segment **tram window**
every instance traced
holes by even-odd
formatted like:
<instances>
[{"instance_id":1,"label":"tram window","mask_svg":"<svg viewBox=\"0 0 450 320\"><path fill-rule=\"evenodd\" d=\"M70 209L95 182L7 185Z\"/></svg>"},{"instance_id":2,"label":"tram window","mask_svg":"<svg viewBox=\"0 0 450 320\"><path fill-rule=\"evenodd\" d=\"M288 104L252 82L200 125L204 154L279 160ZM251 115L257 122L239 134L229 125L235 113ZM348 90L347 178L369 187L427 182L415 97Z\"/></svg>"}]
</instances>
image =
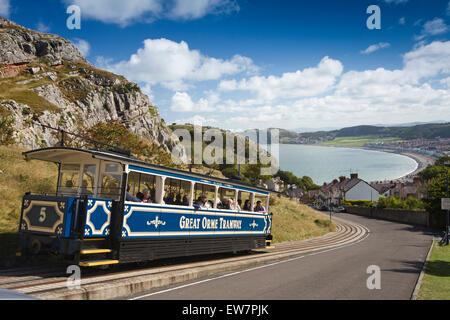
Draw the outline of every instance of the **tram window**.
<instances>
[{"instance_id":1,"label":"tram window","mask_svg":"<svg viewBox=\"0 0 450 320\"><path fill-rule=\"evenodd\" d=\"M219 209L227 209L234 210L236 202L236 193L234 189L222 188L221 186L218 191L218 200L219 198L220 202L218 202L217 207Z\"/></svg>"},{"instance_id":2,"label":"tram window","mask_svg":"<svg viewBox=\"0 0 450 320\"><path fill-rule=\"evenodd\" d=\"M241 210L249 211L253 211L253 209L251 206L251 193L249 192L239 191L238 201L242 202L240 204Z\"/></svg>"},{"instance_id":3,"label":"tram window","mask_svg":"<svg viewBox=\"0 0 450 320\"><path fill-rule=\"evenodd\" d=\"M130 187L129 191L128 192L133 195L136 195L139 191L139 183L141 174L136 172L130 172L128 176L128 184Z\"/></svg>"},{"instance_id":4,"label":"tram window","mask_svg":"<svg viewBox=\"0 0 450 320\"><path fill-rule=\"evenodd\" d=\"M258 212L266 212L268 208L266 208L267 196L258 194L255 194L254 206L253 211ZM258 202L260 201L260 206L258 206Z\"/></svg>"},{"instance_id":5,"label":"tram window","mask_svg":"<svg viewBox=\"0 0 450 320\"><path fill-rule=\"evenodd\" d=\"M80 164L62 164L61 167L60 186L59 184L58 194L68 196L74 196L77 194L79 183Z\"/></svg>"},{"instance_id":6,"label":"tram window","mask_svg":"<svg viewBox=\"0 0 450 320\"><path fill-rule=\"evenodd\" d=\"M183 180L170 178L166 178L164 188L164 200L165 204L176 205L186 205L186 202L189 203L190 190L191 186L191 182Z\"/></svg>"},{"instance_id":7,"label":"tram window","mask_svg":"<svg viewBox=\"0 0 450 320\"><path fill-rule=\"evenodd\" d=\"M120 197L120 191L121 179L122 175L121 168L118 164L105 164L104 169L101 175L101 186L99 196L102 198L118 200ZM115 171L112 170L115 169Z\"/></svg>"},{"instance_id":8,"label":"tram window","mask_svg":"<svg viewBox=\"0 0 450 320\"><path fill-rule=\"evenodd\" d=\"M83 168L82 182L81 185L81 195L85 195L92 196L94 193L94 188L95 182L94 184L95 179L96 169L96 165L94 164L85 164Z\"/></svg>"},{"instance_id":9,"label":"tram window","mask_svg":"<svg viewBox=\"0 0 450 320\"><path fill-rule=\"evenodd\" d=\"M105 167L105 172L110 173L114 173L119 171L119 165L117 164L106 164Z\"/></svg>"},{"instance_id":10,"label":"tram window","mask_svg":"<svg viewBox=\"0 0 450 320\"><path fill-rule=\"evenodd\" d=\"M150 190L150 199L153 203L155 200L155 182L156 180L154 175L135 172L131 171L128 176L128 185L130 186L129 193L142 200L143 195L142 192L146 189Z\"/></svg>"},{"instance_id":11,"label":"tram window","mask_svg":"<svg viewBox=\"0 0 450 320\"><path fill-rule=\"evenodd\" d=\"M156 184L156 178L154 175L148 174L140 174L139 187L139 188L136 194L136 195L139 199L143 191L147 189L150 190L150 198L153 203L155 200L155 193L156 187L155 182Z\"/></svg>"},{"instance_id":12,"label":"tram window","mask_svg":"<svg viewBox=\"0 0 450 320\"><path fill-rule=\"evenodd\" d=\"M195 184L194 193L194 203L204 208L213 208L214 206L214 200L216 195L215 192L215 188L214 186L203 184L197 183ZM201 198L203 194L206 196L206 200Z\"/></svg>"}]
</instances>

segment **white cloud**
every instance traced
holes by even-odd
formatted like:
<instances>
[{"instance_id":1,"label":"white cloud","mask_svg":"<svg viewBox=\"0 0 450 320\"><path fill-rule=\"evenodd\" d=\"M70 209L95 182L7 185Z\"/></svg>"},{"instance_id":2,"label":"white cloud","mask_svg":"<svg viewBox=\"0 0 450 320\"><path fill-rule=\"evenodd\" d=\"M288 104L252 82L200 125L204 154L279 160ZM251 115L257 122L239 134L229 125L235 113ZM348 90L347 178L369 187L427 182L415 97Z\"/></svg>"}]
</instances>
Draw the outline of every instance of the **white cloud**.
<instances>
[{"instance_id":1,"label":"white cloud","mask_svg":"<svg viewBox=\"0 0 450 320\"><path fill-rule=\"evenodd\" d=\"M447 87L447 89L450 89L450 77L447 77L447 78L440 80L440 83L443 85Z\"/></svg>"},{"instance_id":2,"label":"white cloud","mask_svg":"<svg viewBox=\"0 0 450 320\"><path fill-rule=\"evenodd\" d=\"M10 11L10 1L8 0L0 0L0 15L5 17L9 17Z\"/></svg>"},{"instance_id":3,"label":"white cloud","mask_svg":"<svg viewBox=\"0 0 450 320\"><path fill-rule=\"evenodd\" d=\"M216 14L225 13L230 13L235 11L239 11L239 7L236 1L230 0L192 0L188 1L182 0L175 0L174 6L169 13L169 16L173 18L190 19L195 19L200 18L210 13Z\"/></svg>"},{"instance_id":4,"label":"white cloud","mask_svg":"<svg viewBox=\"0 0 450 320\"><path fill-rule=\"evenodd\" d=\"M171 110L177 112L211 112L216 111L222 107L216 105L219 101L219 96L214 92L206 92L206 97L200 99L194 103L191 98L189 94L185 92L177 92L172 96L171 103Z\"/></svg>"},{"instance_id":5,"label":"white cloud","mask_svg":"<svg viewBox=\"0 0 450 320\"><path fill-rule=\"evenodd\" d=\"M138 20L147 19L154 19L162 13L162 7L161 0L129 0L125 1L121 0L62 0L67 5L76 5L80 7L82 17L98 20L107 23L111 23L118 24L122 26L125 26Z\"/></svg>"},{"instance_id":6,"label":"white cloud","mask_svg":"<svg viewBox=\"0 0 450 320\"><path fill-rule=\"evenodd\" d=\"M238 55L233 56L231 59L226 60L209 57L203 55L197 50L191 50L186 42L182 41L179 43L165 39L148 39L144 41L144 47L141 48L126 61L122 61L115 64L106 63L102 66L115 73L122 74L133 81L142 82L149 85L160 84L175 91L178 90L186 90L189 86L187 82L214 80L219 79L225 75L231 75L243 72L254 72L257 68L249 58Z\"/></svg>"},{"instance_id":7,"label":"white cloud","mask_svg":"<svg viewBox=\"0 0 450 320\"><path fill-rule=\"evenodd\" d=\"M399 20L399 24L401 25L405 25L406 21L405 17L401 17Z\"/></svg>"},{"instance_id":8,"label":"white cloud","mask_svg":"<svg viewBox=\"0 0 450 320\"><path fill-rule=\"evenodd\" d=\"M449 30L449 26L447 26L443 19L439 18L434 18L433 20L429 21L428 21L424 24L420 35L416 36L415 37L416 40L421 40L426 37L431 36L433 36L445 33Z\"/></svg>"},{"instance_id":9,"label":"white cloud","mask_svg":"<svg viewBox=\"0 0 450 320\"><path fill-rule=\"evenodd\" d=\"M50 31L50 27L43 23L44 22L39 22L36 27L38 31L44 33L48 33Z\"/></svg>"},{"instance_id":10,"label":"white cloud","mask_svg":"<svg viewBox=\"0 0 450 320\"><path fill-rule=\"evenodd\" d=\"M82 39L76 38L73 43L83 55L85 57L87 57L89 55L90 49L90 45L87 41Z\"/></svg>"},{"instance_id":11,"label":"white cloud","mask_svg":"<svg viewBox=\"0 0 450 320\"><path fill-rule=\"evenodd\" d=\"M303 126L313 127L336 126L337 121L342 126L377 123L389 123L415 121L431 121L437 119L450 119L450 41L444 42L436 41L430 44L420 46L403 55L403 68L390 70L383 68L359 71L351 70L337 76L334 83L327 91L312 95L286 96L289 91L296 91L294 84L302 85L301 81L286 82L284 89L280 89L281 84L287 77L287 73L280 77L271 76L246 79L222 81L219 86L219 90L214 101L206 97L196 102L189 98L189 110L194 118L197 107L203 110L213 110L207 117L202 114L202 118L210 123L215 121L220 127L228 129L258 128L269 127L296 128ZM242 100L228 100L222 96L239 89L246 89L253 92L257 98L246 98ZM312 81L313 84L324 75L315 71L308 75L317 79ZM261 93L267 89L277 94L267 96ZM293 78L298 73L289 73ZM339 61L334 60L336 65L340 65Z\"/></svg>"},{"instance_id":12,"label":"white cloud","mask_svg":"<svg viewBox=\"0 0 450 320\"><path fill-rule=\"evenodd\" d=\"M173 95L172 99L171 110L179 112L194 111L195 107L195 106L191 98L188 93L182 92L177 92Z\"/></svg>"},{"instance_id":13,"label":"white cloud","mask_svg":"<svg viewBox=\"0 0 450 320\"><path fill-rule=\"evenodd\" d=\"M261 76L254 76L248 79L243 79L239 81L233 80L224 80L220 82L219 87L222 91L231 91L240 90L249 91L257 93L259 97L269 100L280 98L294 98L312 96L323 93L332 88L336 80L341 74L343 70L343 66L339 61L324 57L320 62L317 67L309 68L290 73L285 73L280 77L271 75L267 77Z\"/></svg>"},{"instance_id":14,"label":"white cloud","mask_svg":"<svg viewBox=\"0 0 450 320\"><path fill-rule=\"evenodd\" d=\"M446 13L449 17L450 15L450 0L447 6Z\"/></svg>"},{"instance_id":15,"label":"white cloud","mask_svg":"<svg viewBox=\"0 0 450 320\"><path fill-rule=\"evenodd\" d=\"M173 0L169 1L161 0L94 0L61 0L67 5L75 5L80 6L82 17L101 21L105 23L110 23L117 24L124 27L138 21L151 22L158 19L190 20L194 19L198 19L209 14L228 14L234 12L239 11L239 7L235 0Z\"/></svg>"},{"instance_id":16,"label":"white cloud","mask_svg":"<svg viewBox=\"0 0 450 320\"><path fill-rule=\"evenodd\" d=\"M421 46L413 51L406 53L403 57L405 66L404 68L405 76L413 83L418 81L423 78L436 76L442 74L446 74L450 73L450 41L443 42L435 41L430 44Z\"/></svg>"},{"instance_id":17,"label":"white cloud","mask_svg":"<svg viewBox=\"0 0 450 320\"><path fill-rule=\"evenodd\" d=\"M372 45L369 46L369 47L362 51L360 52L363 54L369 54L378 50L389 47L390 45L390 43L382 42Z\"/></svg>"},{"instance_id":18,"label":"white cloud","mask_svg":"<svg viewBox=\"0 0 450 320\"><path fill-rule=\"evenodd\" d=\"M193 115L195 116L175 120L175 123L180 124L187 124L187 123L199 126L217 126L220 124L217 120L198 115Z\"/></svg>"}]
</instances>

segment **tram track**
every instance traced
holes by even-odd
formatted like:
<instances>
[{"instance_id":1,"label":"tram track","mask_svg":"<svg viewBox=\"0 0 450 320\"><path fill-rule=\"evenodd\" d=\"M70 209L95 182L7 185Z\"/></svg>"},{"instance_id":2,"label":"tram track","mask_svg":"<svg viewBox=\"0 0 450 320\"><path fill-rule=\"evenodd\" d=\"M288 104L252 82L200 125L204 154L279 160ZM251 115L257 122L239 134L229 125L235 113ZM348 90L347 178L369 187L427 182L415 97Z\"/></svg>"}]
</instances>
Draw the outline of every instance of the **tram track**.
<instances>
[{"instance_id":1,"label":"tram track","mask_svg":"<svg viewBox=\"0 0 450 320\"><path fill-rule=\"evenodd\" d=\"M114 286L131 287L138 288L141 280L141 290L147 290L148 286L155 287L167 285L171 282L175 283L195 279L202 276L228 272L250 266L260 265L306 253L315 252L346 246L363 240L371 233L365 226L334 217L337 230L320 237L302 240L277 243L274 248L269 248L253 250L250 254L236 256L222 255L218 258L196 261L189 260L182 258L169 265L160 265L137 269L130 266L119 266L120 270L113 272L106 272L101 270L87 269L82 269L81 288L71 290L67 288L67 276L65 268L60 269L56 267L44 269L31 268L0 270L0 288L14 290L42 299L107 299L116 298L123 295L121 290L116 290L118 295L114 296ZM108 287L104 294L99 291L102 286Z\"/></svg>"}]
</instances>

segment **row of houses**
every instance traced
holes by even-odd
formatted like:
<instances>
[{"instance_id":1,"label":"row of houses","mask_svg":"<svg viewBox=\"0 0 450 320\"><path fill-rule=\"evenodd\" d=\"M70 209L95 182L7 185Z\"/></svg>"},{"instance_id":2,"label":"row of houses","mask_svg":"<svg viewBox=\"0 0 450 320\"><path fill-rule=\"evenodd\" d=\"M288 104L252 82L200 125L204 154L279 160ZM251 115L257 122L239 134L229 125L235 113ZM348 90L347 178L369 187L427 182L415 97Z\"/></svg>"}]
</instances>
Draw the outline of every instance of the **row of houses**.
<instances>
[{"instance_id":1,"label":"row of houses","mask_svg":"<svg viewBox=\"0 0 450 320\"><path fill-rule=\"evenodd\" d=\"M350 177L342 176L329 183L324 183L320 189L307 191L294 185L285 185L277 176L268 182L266 187L271 190L278 192L283 192L292 198L299 199L306 203L312 203L318 207L325 205L341 205L344 199L349 200L359 200L378 201L380 197L396 197L402 199L406 199L410 197L421 199L425 196L423 187L416 176L412 181L405 182L389 181L367 182L359 178L357 173L352 173Z\"/></svg>"},{"instance_id":2,"label":"row of houses","mask_svg":"<svg viewBox=\"0 0 450 320\"><path fill-rule=\"evenodd\" d=\"M342 176L328 184L324 183L322 187L318 190L314 191L311 198L314 200L314 204L319 207L323 205L341 205L344 199L351 200L363 200L378 201L380 195L379 191L367 182L359 178L357 173L352 173L349 178Z\"/></svg>"},{"instance_id":3,"label":"row of houses","mask_svg":"<svg viewBox=\"0 0 450 320\"><path fill-rule=\"evenodd\" d=\"M381 196L385 197L389 197L393 196L404 200L409 197L413 197L419 199L424 199L426 190L420 181L418 177L414 177L412 181L402 182L401 183L393 181L385 182L379 182L371 183L372 186L377 189Z\"/></svg>"},{"instance_id":4,"label":"row of houses","mask_svg":"<svg viewBox=\"0 0 450 320\"><path fill-rule=\"evenodd\" d=\"M421 184L418 177L414 177L413 180L401 183L396 181L387 181L367 182L359 178L357 173L352 173L350 177L342 176L329 183L324 183L320 189L307 191L295 185L286 185L279 177L275 177L266 183L265 187L273 191L285 193L289 197L298 199L305 203L312 203L317 207L333 205L337 206L341 205L344 199L349 200L357 200L378 201L380 197L396 197L402 199L406 199L409 197L414 197L420 199L424 198L425 194L425 189Z\"/></svg>"}]
</instances>

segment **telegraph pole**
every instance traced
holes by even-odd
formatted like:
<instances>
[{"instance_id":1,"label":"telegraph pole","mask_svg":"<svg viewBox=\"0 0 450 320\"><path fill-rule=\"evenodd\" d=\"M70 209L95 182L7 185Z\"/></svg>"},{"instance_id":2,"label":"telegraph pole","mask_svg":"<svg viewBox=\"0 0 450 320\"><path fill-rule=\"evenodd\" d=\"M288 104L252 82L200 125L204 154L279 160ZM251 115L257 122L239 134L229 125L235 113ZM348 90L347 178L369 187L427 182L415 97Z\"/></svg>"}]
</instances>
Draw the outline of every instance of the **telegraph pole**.
<instances>
[{"instance_id":1,"label":"telegraph pole","mask_svg":"<svg viewBox=\"0 0 450 320\"><path fill-rule=\"evenodd\" d=\"M450 239L449 232L450 231L449 224L449 211L447 208L446 213L446 245L449 245L449 237ZM449 176L448 171L447 169L446 187L446 197L449 198Z\"/></svg>"},{"instance_id":2,"label":"telegraph pole","mask_svg":"<svg viewBox=\"0 0 450 320\"><path fill-rule=\"evenodd\" d=\"M447 207L446 212L446 227L445 231L446 239L446 245L449 245L450 236L449 233L450 229L449 225L450 219L449 214L449 210ZM447 168L446 186L446 197L448 200L449 196L449 173ZM450 165L450 162L444 162L444 166L447 167L447 165Z\"/></svg>"}]
</instances>

